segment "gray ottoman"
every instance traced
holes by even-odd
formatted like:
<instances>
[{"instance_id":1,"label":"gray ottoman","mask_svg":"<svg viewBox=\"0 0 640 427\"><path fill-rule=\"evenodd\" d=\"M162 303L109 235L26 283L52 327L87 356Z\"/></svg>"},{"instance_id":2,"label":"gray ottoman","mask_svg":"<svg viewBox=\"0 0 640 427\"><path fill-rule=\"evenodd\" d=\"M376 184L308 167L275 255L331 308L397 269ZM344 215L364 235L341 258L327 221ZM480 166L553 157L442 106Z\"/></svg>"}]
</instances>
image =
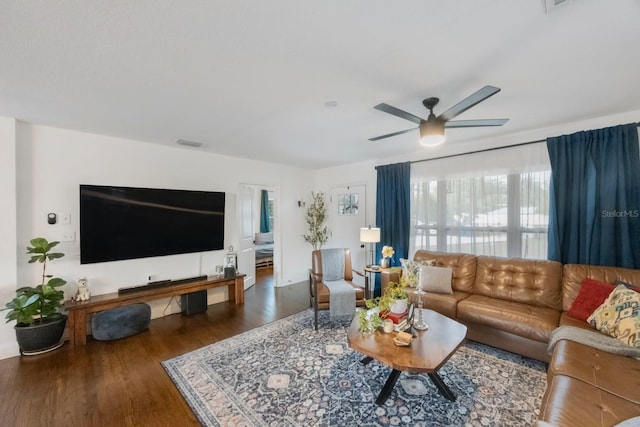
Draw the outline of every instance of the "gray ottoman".
<instances>
[{"instance_id":1,"label":"gray ottoman","mask_svg":"<svg viewBox=\"0 0 640 427\"><path fill-rule=\"evenodd\" d=\"M114 340L134 335L147 329L150 322L151 310L149 305L141 303L131 305L107 310L94 314L91 320L91 324L92 336L97 340Z\"/></svg>"}]
</instances>

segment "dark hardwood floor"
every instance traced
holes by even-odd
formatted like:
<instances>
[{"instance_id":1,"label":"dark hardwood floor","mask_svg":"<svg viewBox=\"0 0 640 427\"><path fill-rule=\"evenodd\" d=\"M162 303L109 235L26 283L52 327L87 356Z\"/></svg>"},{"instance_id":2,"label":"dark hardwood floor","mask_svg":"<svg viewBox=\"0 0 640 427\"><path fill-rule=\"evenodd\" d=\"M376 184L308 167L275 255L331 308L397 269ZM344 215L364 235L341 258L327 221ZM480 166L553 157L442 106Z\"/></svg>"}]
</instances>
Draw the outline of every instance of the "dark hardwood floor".
<instances>
[{"instance_id":1,"label":"dark hardwood floor","mask_svg":"<svg viewBox=\"0 0 640 427\"><path fill-rule=\"evenodd\" d=\"M160 362L301 311L310 307L308 283L274 288L271 268L258 270L258 283L245 292L245 305L240 306L227 302L210 305L207 312L188 316L176 314L151 321L150 329L133 337L107 342L95 341L89 338L88 345L71 350L67 345L54 352L37 356L11 358L0 361L0 426L197 426L199 423L161 366Z\"/></svg>"}]
</instances>

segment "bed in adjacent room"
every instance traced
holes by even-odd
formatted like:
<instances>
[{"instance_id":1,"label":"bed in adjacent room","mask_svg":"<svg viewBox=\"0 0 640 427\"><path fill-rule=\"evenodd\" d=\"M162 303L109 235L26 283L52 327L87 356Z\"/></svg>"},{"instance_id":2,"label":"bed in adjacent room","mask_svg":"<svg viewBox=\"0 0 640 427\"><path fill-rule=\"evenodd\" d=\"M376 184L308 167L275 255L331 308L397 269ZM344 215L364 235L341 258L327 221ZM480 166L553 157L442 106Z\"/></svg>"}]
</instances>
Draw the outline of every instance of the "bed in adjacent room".
<instances>
[{"instance_id":1,"label":"bed in adjacent room","mask_svg":"<svg viewBox=\"0 0 640 427\"><path fill-rule=\"evenodd\" d=\"M256 233L254 242L255 246L255 254L256 268L260 268L273 266L273 249L274 245L273 240L273 232L266 233Z\"/></svg>"}]
</instances>

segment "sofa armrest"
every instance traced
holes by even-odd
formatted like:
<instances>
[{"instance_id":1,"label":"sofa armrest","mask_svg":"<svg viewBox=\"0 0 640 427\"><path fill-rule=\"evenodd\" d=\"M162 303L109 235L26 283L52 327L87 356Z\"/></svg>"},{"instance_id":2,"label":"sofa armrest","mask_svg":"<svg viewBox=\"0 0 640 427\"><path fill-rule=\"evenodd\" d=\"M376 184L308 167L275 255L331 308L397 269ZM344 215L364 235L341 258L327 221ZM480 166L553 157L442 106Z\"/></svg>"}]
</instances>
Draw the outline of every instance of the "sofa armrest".
<instances>
[{"instance_id":1,"label":"sofa armrest","mask_svg":"<svg viewBox=\"0 0 640 427\"><path fill-rule=\"evenodd\" d=\"M390 282L399 282L400 278L402 274L402 270L397 268L386 269L381 271L381 293L384 294L386 288Z\"/></svg>"}]
</instances>

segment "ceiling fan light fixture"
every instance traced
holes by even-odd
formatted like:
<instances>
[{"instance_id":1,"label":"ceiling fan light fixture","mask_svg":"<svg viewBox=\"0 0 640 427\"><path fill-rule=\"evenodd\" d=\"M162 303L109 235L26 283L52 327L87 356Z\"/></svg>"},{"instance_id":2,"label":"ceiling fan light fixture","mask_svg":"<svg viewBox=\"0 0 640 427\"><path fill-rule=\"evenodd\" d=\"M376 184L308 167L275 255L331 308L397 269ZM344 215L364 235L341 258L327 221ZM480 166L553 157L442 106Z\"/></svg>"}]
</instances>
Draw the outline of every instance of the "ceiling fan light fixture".
<instances>
[{"instance_id":1,"label":"ceiling fan light fixture","mask_svg":"<svg viewBox=\"0 0 640 427\"><path fill-rule=\"evenodd\" d=\"M435 116L432 120L431 115L424 125L420 126L420 144L427 147L433 147L441 144L445 141L444 128L444 122L436 119Z\"/></svg>"},{"instance_id":2,"label":"ceiling fan light fixture","mask_svg":"<svg viewBox=\"0 0 640 427\"><path fill-rule=\"evenodd\" d=\"M438 116L433 113L433 109L439 102L439 98L435 97L426 98L422 102L424 106L430 112L427 120L382 102L373 108L378 110L415 123L419 125L420 142L422 146L432 147L443 143L445 139L444 133L445 123L447 128L462 128L494 126L503 126L509 119L464 120L453 121L451 120L474 106L499 92L500 88L493 86L487 85L456 104ZM399 135L416 130L413 128L368 139L371 141L377 141L382 139ZM568 0L545 0L548 1L570 1Z\"/></svg>"}]
</instances>

